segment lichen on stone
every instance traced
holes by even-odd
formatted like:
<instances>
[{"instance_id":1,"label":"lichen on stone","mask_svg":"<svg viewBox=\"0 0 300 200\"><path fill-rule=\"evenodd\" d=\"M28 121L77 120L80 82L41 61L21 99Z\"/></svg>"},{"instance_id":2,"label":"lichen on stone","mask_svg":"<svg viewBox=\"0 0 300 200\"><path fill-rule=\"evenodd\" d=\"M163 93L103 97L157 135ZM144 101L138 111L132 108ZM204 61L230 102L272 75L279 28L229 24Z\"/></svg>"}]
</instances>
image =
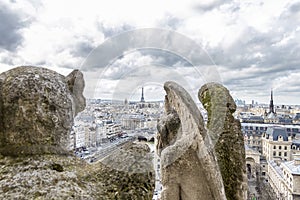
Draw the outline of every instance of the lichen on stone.
<instances>
[{"instance_id":1,"label":"lichen on stone","mask_svg":"<svg viewBox=\"0 0 300 200\"><path fill-rule=\"evenodd\" d=\"M244 200L247 196L247 186L245 156L244 141L240 123L238 120L234 119L233 114L236 109L236 105L229 92L225 87L217 83L208 83L201 87L198 94L199 99L206 110L208 114L208 120L207 124L208 134L211 136L213 145L224 184L227 200Z\"/></svg>"}]
</instances>

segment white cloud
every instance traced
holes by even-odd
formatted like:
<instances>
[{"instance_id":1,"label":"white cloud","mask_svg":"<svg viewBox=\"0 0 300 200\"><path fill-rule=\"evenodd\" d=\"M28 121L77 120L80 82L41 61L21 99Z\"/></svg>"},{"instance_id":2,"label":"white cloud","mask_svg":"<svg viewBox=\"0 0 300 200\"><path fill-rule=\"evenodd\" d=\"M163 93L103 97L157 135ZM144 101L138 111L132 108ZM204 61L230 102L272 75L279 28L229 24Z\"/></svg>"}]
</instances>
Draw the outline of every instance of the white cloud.
<instances>
[{"instance_id":1,"label":"white cloud","mask_svg":"<svg viewBox=\"0 0 300 200\"><path fill-rule=\"evenodd\" d=\"M152 57L148 55L142 55L140 52L136 51L135 52L131 52L125 53L125 55L121 58L116 60L112 65L108 66L104 72L103 73L103 78L116 79L122 79L124 78L138 68L142 67L146 65L151 65L154 61Z\"/></svg>"},{"instance_id":2,"label":"white cloud","mask_svg":"<svg viewBox=\"0 0 300 200\"><path fill-rule=\"evenodd\" d=\"M279 92L288 91L293 91L292 101L297 93L298 84L287 84L300 76L296 69L300 64L299 7L299 1L295 0L257 1L235 1L206 0L201 2L192 0L174 2L170 0L162 1L158 0L148 1L133 0L123 1L112 0L108 1L93 0L89 1L56 0L46 1L28 0L12 2L8 0L0 0L3 5L8 5L11 11L12 17L18 16L11 21L18 24L20 15L23 25L9 30L16 36L14 41L0 41L7 49L0 49L0 72L19 65L36 65L48 67L66 75L74 68L79 68L90 51L104 42L107 38L132 29L150 27L164 28L174 30L195 41L200 46L205 48L215 63L219 65L217 69L226 85L241 98L253 95L261 97L268 96L270 87L278 88ZM131 52L118 59L105 71L97 68L95 72L85 71L87 89L85 93L89 95L94 94L95 89L94 84L100 79L104 81L101 91L104 97L112 96L112 90L119 91L126 84L134 91L139 91L141 84L148 84L148 94L154 91L160 95L159 91L154 89L161 85L165 77L183 82L187 82L186 86L194 93L202 79L212 80L217 79L214 75L216 71L206 65L213 63L205 63L199 68L200 76L191 68L181 67L187 64L182 60L171 57L163 53L151 54L136 52ZM178 52L188 52L190 47L182 42ZM157 35L157 41L164 42L161 35ZM198 55L200 61L203 58ZM168 64L174 68L168 68ZM279 82L287 83L279 85ZM117 44L121 46L127 44ZM156 79L156 75L161 80ZM151 83L150 78L154 79Z\"/></svg>"}]
</instances>

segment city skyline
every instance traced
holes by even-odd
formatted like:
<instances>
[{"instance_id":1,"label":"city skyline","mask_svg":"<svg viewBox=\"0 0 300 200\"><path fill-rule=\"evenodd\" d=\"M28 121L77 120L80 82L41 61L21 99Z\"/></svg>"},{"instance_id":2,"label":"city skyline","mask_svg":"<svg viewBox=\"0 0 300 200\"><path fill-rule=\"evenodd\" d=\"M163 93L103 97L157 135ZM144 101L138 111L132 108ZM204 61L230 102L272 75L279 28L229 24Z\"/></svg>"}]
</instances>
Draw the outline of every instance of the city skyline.
<instances>
[{"instance_id":1,"label":"city skyline","mask_svg":"<svg viewBox=\"0 0 300 200\"><path fill-rule=\"evenodd\" d=\"M92 1L88 3L68 1L43 1L27 0L23 1L11 0L0 0L1 11L0 16L0 72L22 65L35 65L49 68L66 75L75 68L82 69L86 80L85 96L89 98L116 99L134 98L138 101L140 97L139 88L145 87L145 100L160 100L164 98L163 82L170 80L176 81L186 88L196 102L198 89L205 83L212 80L222 83L228 88L235 99L242 99L250 104L252 100L268 104L270 91L274 90L274 105L288 104L295 105L299 104L300 90L300 41L300 2L295 0L280 0L275 2L263 1L247 2L211 0L199 2L191 0L174 4L171 0L163 2L157 1L146 2L132 1L121 2L115 0L107 2ZM174 44L160 35L151 39L164 44L168 44L170 48L146 49L129 49L110 60L109 65L102 65L97 61L98 67L85 65L92 57L93 51L108 41L113 41L118 35L145 28L154 28L172 32L191 40L205 53L206 58L199 54L199 59L205 59L196 66L191 64L190 57L171 50ZM102 58L111 57L117 47L129 46L131 40L121 40L115 46L102 54ZM180 49L192 49L190 45L178 41ZM216 77L210 78L211 73Z\"/></svg>"},{"instance_id":2,"label":"city skyline","mask_svg":"<svg viewBox=\"0 0 300 200\"><path fill-rule=\"evenodd\" d=\"M141 102L141 94L142 88L143 88L143 96L147 95L147 91L149 91L144 89L149 87L141 87L139 88L137 88L137 90L133 92L131 96L129 98L121 99L101 98L94 98L103 100L108 101L114 100L123 102L124 101L126 100L130 102ZM246 101L243 97L238 97L233 100L238 101L239 101L249 105L251 104L255 104L269 106L271 98L270 97L270 92L272 92L273 94L273 100L274 102L274 91L271 89L269 92L269 93L265 100L260 102L254 99L248 98L251 99ZM144 102L153 102L164 101L164 95L165 94L161 95L161 98L154 98L154 99L150 97L151 98L145 98L144 96ZM275 95L275 99L274 106L279 106L286 105L284 106L291 105L295 105L300 106L300 104L284 104L276 103L276 99L277 97ZM191 95L197 104L201 104L202 103L198 100L196 95ZM164 92L162 87L162 93ZM160 96L158 95L156 95L156 97ZM148 88L151 89L151 88L152 87Z\"/></svg>"}]
</instances>

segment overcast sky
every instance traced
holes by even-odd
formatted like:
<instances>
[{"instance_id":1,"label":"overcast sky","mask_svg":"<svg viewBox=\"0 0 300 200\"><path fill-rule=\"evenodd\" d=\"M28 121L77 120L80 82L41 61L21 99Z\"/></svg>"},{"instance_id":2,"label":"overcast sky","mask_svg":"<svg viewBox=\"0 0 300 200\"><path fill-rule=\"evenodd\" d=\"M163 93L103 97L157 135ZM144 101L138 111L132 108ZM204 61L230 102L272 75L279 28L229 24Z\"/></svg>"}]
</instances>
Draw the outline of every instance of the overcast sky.
<instances>
[{"instance_id":1,"label":"overcast sky","mask_svg":"<svg viewBox=\"0 0 300 200\"><path fill-rule=\"evenodd\" d=\"M206 82L215 81L222 83L228 88L235 99L242 99L249 103L252 99L256 101L268 103L271 89L273 87L275 104L300 104L300 1L288 0L253 0L249 1L211 0L196 1L190 0L180 1L167 0L163 1L157 0L146 1L136 0L83 1L65 0L0 0L0 72L22 65L32 65L46 67L66 75L74 69L82 69L86 82L85 96L92 98L120 99L139 100L141 87L145 87L145 99L163 99L164 93L162 86L165 81L170 80L176 81L181 84L195 97L199 88Z\"/></svg>"}]
</instances>

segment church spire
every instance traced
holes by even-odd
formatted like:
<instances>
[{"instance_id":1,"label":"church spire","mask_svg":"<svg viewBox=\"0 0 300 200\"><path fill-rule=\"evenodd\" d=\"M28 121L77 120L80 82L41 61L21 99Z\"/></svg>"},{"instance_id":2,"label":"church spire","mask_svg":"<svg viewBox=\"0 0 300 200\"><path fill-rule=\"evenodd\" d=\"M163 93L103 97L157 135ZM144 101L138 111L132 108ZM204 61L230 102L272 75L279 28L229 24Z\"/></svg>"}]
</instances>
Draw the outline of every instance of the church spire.
<instances>
[{"instance_id":1,"label":"church spire","mask_svg":"<svg viewBox=\"0 0 300 200\"><path fill-rule=\"evenodd\" d=\"M144 97L144 90L142 86L142 93L141 98L141 102L145 102Z\"/></svg>"},{"instance_id":2,"label":"church spire","mask_svg":"<svg viewBox=\"0 0 300 200\"><path fill-rule=\"evenodd\" d=\"M275 113L274 110L273 97L273 91L271 88L271 98L269 108L269 113Z\"/></svg>"}]
</instances>

